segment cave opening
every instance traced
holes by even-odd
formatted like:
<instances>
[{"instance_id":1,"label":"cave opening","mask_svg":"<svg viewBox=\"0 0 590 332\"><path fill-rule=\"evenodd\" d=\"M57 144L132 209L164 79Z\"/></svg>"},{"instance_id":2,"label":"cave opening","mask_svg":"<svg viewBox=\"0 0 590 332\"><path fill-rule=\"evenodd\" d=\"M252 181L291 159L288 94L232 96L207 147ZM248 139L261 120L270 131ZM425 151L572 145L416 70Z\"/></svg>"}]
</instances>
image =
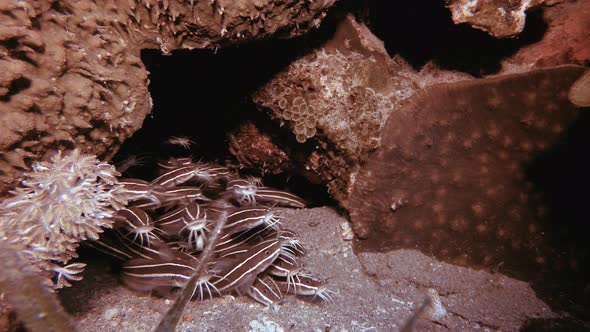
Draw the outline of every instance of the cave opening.
<instances>
[{"instance_id":1,"label":"cave opening","mask_svg":"<svg viewBox=\"0 0 590 332\"><path fill-rule=\"evenodd\" d=\"M311 183L299 174L286 172L278 174L261 174L258 170L242 168L228 150L228 134L246 121L250 121L260 128L274 128L274 124L268 116L257 109L250 97L253 92L296 58L305 54L329 35L335 24L326 24L324 28L308 36L287 40L266 41L220 49L206 50L178 50L169 55L163 55L160 50L146 49L141 52L142 60L149 73L150 84L149 89L154 104L152 111L145 119L142 127L131 137L127 139L113 159L113 163L124 169L131 166L122 174L126 177L154 179L158 171L157 163L172 157L185 157L192 156L194 160L199 160L231 166L243 175L262 176L265 185L288 190L306 199L311 206L335 205L324 185ZM280 141L288 140L288 133L284 127L273 139ZM170 142L176 138L187 139L191 143L188 148Z\"/></svg>"}]
</instances>

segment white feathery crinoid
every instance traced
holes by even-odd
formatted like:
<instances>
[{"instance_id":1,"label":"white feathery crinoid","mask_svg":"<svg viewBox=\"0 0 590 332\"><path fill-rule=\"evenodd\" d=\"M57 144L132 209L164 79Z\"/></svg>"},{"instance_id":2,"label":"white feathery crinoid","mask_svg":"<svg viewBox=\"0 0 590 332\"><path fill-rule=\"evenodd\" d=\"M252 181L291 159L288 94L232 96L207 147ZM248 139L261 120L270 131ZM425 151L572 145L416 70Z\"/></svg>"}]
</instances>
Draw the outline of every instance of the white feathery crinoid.
<instances>
[{"instance_id":1,"label":"white feathery crinoid","mask_svg":"<svg viewBox=\"0 0 590 332\"><path fill-rule=\"evenodd\" d=\"M12 197L0 203L0 237L28 252L43 269L51 271L55 265L49 263L49 261L67 263L69 259L76 256L76 249L80 241L88 239L97 239L101 229L111 227L113 214L127 203L117 198L114 194L120 187L116 176L120 175L113 166L100 161L94 156L81 154L77 149L67 153L59 152L46 162L38 162L33 165L31 171L25 174L21 186L12 192Z\"/></svg>"}]
</instances>

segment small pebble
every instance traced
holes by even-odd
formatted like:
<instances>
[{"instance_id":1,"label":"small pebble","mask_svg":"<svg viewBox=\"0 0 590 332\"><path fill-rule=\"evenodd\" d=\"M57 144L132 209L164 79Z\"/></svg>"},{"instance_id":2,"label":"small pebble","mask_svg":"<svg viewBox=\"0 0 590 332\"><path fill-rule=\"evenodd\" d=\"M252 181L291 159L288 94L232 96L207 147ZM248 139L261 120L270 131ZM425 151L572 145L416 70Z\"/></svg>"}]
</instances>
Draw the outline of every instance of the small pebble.
<instances>
[{"instance_id":1,"label":"small pebble","mask_svg":"<svg viewBox=\"0 0 590 332\"><path fill-rule=\"evenodd\" d=\"M341 234L343 236L344 240L350 241L351 240L354 238L354 234L352 230L351 223L347 221L341 224L340 227L342 231Z\"/></svg>"},{"instance_id":2,"label":"small pebble","mask_svg":"<svg viewBox=\"0 0 590 332\"><path fill-rule=\"evenodd\" d=\"M107 309L104 313L104 317L106 320L110 320L117 316L119 312L119 309L115 308L109 308L111 309Z\"/></svg>"}]
</instances>

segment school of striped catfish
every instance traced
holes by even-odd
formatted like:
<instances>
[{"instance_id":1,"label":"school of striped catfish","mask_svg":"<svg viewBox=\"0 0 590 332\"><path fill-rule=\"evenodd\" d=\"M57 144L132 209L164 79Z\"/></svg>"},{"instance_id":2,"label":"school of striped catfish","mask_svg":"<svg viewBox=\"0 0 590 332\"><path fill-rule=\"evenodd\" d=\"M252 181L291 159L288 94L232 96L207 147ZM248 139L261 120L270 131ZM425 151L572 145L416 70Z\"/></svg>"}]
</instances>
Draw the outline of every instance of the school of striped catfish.
<instances>
[{"instance_id":1,"label":"school of striped catfish","mask_svg":"<svg viewBox=\"0 0 590 332\"><path fill-rule=\"evenodd\" d=\"M221 218L225 218L221 234L217 238L211 257L207 262L207 274L199 276L197 285L192 297L200 300L228 294L245 295L266 306L270 306L281 303L284 296L290 294L309 301L332 301L333 291L327 288L325 281L306 270L299 259L306 253L296 233L283 228L279 208L305 208L305 201L292 193L263 186L261 179L252 177L242 178L227 167L203 162L196 162L189 158L172 158L159 164L161 175L151 181L129 178L118 179L123 188L116 193L129 204L117 212L113 229L89 245L122 261L121 279L125 285L136 291L153 293L167 297L183 288L193 274L208 243L210 233Z\"/></svg>"}]
</instances>

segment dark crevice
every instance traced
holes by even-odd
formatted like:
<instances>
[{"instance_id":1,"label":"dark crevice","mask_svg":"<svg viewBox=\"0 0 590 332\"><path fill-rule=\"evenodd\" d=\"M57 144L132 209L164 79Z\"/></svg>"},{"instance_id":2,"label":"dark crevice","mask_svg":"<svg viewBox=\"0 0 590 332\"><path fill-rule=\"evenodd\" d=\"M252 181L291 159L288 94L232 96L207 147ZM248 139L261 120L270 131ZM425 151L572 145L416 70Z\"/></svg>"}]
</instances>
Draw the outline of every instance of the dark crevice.
<instances>
[{"instance_id":1,"label":"dark crevice","mask_svg":"<svg viewBox=\"0 0 590 332\"><path fill-rule=\"evenodd\" d=\"M50 8L63 15L71 15L72 13L71 9L67 8L67 6L64 6L63 3L56 1L51 4Z\"/></svg>"},{"instance_id":2,"label":"dark crevice","mask_svg":"<svg viewBox=\"0 0 590 332\"><path fill-rule=\"evenodd\" d=\"M542 280L534 280L531 285L550 304L564 307L579 316L590 319L590 253L587 236L590 232L590 213L587 207L587 192L590 187L590 160L586 159L587 145L590 140L590 116L587 111L582 110L578 119L565 133L560 143L536 158L527 166L526 177L533 185L535 193L542 197L542 206L546 208L545 229L544 236L557 258L552 264L558 272L543 276Z\"/></svg>"},{"instance_id":3,"label":"dark crevice","mask_svg":"<svg viewBox=\"0 0 590 332\"><path fill-rule=\"evenodd\" d=\"M441 68L466 72L477 77L497 73L501 68L501 61L507 57L516 53L520 48L538 41L542 38L547 28L546 24L543 19L543 11L535 9L527 12L526 23L523 31L514 38L498 39L483 31L478 30L466 24L455 25L452 20L450 10L444 7L444 0L432 1L426 0L394 2L390 1L369 0L368 24L373 32L383 41L390 56L400 55L418 70L431 60Z\"/></svg>"},{"instance_id":4,"label":"dark crevice","mask_svg":"<svg viewBox=\"0 0 590 332\"><path fill-rule=\"evenodd\" d=\"M260 42L216 50L184 50L174 51L171 56L163 56L159 50L142 50L142 59L150 74L150 91L154 104L153 112L146 118L141 129L127 140L113 160L115 164L120 163L130 156L144 157L144 165L130 170L126 175L146 179L155 178L157 170L156 163L171 156L185 156L190 154L196 159L222 163L232 158L228 150L227 134L244 122L251 121L266 128L273 127L269 132L277 133L276 125L272 125L265 114L257 110L250 97L253 93L296 58L305 54L319 45L332 35L339 17L335 17L325 21L320 29L302 37L289 40L277 40ZM329 199L324 185L313 185L303 178L293 173L265 177L265 183L287 188L313 202L325 202ZM186 137L195 142L189 150L166 143L169 137ZM280 146L291 146L295 139L283 129L276 137Z\"/></svg>"},{"instance_id":5,"label":"dark crevice","mask_svg":"<svg viewBox=\"0 0 590 332\"><path fill-rule=\"evenodd\" d=\"M20 45L19 40L21 37L19 36L15 36L17 37L13 37L0 41L0 45L1 45L5 47L9 50L13 50L17 48Z\"/></svg>"},{"instance_id":6,"label":"dark crevice","mask_svg":"<svg viewBox=\"0 0 590 332\"><path fill-rule=\"evenodd\" d=\"M25 111L25 112L30 113L38 114L42 114L42 112L40 108L37 104L34 104L26 110Z\"/></svg>"},{"instance_id":7,"label":"dark crevice","mask_svg":"<svg viewBox=\"0 0 590 332\"><path fill-rule=\"evenodd\" d=\"M57 147L53 150L65 151L68 151L76 149L78 147L72 141L68 140L60 140L58 141L57 141L53 144Z\"/></svg>"},{"instance_id":8,"label":"dark crevice","mask_svg":"<svg viewBox=\"0 0 590 332\"><path fill-rule=\"evenodd\" d=\"M20 77L18 78L13 80L10 85L8 91L4 96L0 96L0 101L5 102L6 102L10 101L11 97L27 89L31 86L32 82L31 80L25 77Z\"/></svg>"}]
</instances>

